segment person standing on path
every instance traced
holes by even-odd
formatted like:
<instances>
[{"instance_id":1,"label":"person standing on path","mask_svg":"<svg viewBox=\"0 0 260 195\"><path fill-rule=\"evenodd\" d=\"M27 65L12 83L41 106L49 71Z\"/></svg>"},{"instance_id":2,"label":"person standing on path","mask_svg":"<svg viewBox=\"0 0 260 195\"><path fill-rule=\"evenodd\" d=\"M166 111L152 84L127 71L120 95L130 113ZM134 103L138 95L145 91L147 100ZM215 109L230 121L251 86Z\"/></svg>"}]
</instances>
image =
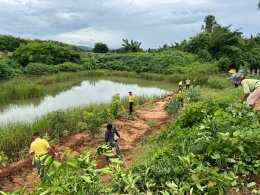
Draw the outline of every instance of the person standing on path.
<instances>
[{"instance_id":1,"label":"person standing on path","mask_svg":"<svg viewBox=\"0 0 260 195\"><path fill-rule=\"evenodd\" d=\"M234 79L235 88L241 85L243 89L244 93L244 97L240 100L242 102L240 103L246 102L248 103L250 108L252 108L256 105L255 104L260 97L260 80L254 79L245 79L245 77L243 75L239 74L235 74L231 75L231 78Z\"/></svg>"},{"instance_id":2,"label":"person standing on path","mask_svg":"<svg viewBox=\"0 0 260 195\"><path fill-rule=\"evenodd\" d=\"M117 140L116 142L114 137L115 133L118 137L119 138L121 138L119 133L118 132L116 128L113 128L112 124L108 123L110 124L107 124L107 130L105 132L105 137L104 141L107 145L109 143L112 148L115 147L116 149L116 153L117 155L121 155L120 149L119 147L119 143L118 145Z\"/></svg>"},{"instance_id":3,"label":"person standing on path","mask_svg":"<svg viewBox=\"0 0 260 195\"><path fill-rule=\"evenodd\" d=\"M131 91L129 91L129 97L128 95L129 105L129 115L131 115L133 111L134 98Z\"/></svg>"},{"instance_id":4,"label":"person standing on path","mask_svg":"<svg viewBox=\"0 0 260 195\"><path fill-rule=\"evenodd\" d=\"M180 102L180 104L183 108L184 102L184 93L182 87L179 87L178 92L178 99Z\"/></svg>"},{"instance_id":5,"label":"person standing on path","mask_svg":"<svg viewBox=\"0 0 260 195\"><path fill-rule=\"evenodd\" d=\"M185 82L186 82L186 90L188 90L190 86L190 80L187 78Z\"/></svg>"},{"instance_id":6,"label":"person standing on path","mask_svg":"<svg viewBox=\"0 0 260 195\"><path fill-rule=\"evenodd\" d=\"M37 131L36 130L33 134L34 140L31 144L30 147L30 154L34 156L34 160L36 164L37 170L39 175L41 175L42 164L41 159L42 158L46 159L46 156L47 158L49 152L54 153L56 157L59 154L55 152L55 151L49 144L45 139L41 139L40 133Z\"/></svg>"}]
</instances>

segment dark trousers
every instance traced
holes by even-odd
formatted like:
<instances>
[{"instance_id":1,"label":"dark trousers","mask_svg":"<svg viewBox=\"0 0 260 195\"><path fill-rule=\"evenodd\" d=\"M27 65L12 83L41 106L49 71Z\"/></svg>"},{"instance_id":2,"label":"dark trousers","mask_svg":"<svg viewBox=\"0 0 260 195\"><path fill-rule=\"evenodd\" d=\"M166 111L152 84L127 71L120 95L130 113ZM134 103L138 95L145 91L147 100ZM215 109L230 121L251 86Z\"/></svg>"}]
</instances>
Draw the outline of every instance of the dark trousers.
<instances>
[{"instance_id":1,"label":"dark trousers","mask_svg":"<svg viewBox=\"0 0 260 195\"><path fill-rule=\"evenodd\" d=\"M186 85L186 90L188 90L190 86L191 85Z\"/></svg>"},{"instance_id":2,"label":"dark trousers","mask_svg":"<svg viewBox=\"0 0 260 195\"><path fill-rule=\"evenodd\" d=\"M130 116L133 111L133 103L135 102L129 102L129 114Z\"/></svg>"},{"instance_id":3,"label":"dark trousers","mask_svg":"<svg viewBox=\"0 0 260 195\"><path fill-rule=\"evenodd\" d=\"M110 144L112 148L115 147L116 149L116 154L119 155L121 154L119 146L117 142L115 141L110 141Z\"/></svg>"}]
</instances>

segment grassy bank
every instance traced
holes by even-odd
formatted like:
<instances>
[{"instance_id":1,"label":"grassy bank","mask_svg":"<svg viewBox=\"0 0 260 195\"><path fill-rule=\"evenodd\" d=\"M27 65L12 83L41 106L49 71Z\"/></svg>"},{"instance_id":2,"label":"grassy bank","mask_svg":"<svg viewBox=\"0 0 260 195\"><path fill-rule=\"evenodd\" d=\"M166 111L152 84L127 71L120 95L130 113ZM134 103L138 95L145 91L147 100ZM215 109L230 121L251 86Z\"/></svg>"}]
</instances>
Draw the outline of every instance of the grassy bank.
<instances>
[{"instance_id":1,"label":"grassy bank","mask_svg":"<svg viewBox=\"0 0 260 195\"><path fill-rule=\"evenodd\" d=\"M94 136L100 132L99 126L104 123L127 113L126 109L128 108L128 98L123 98L120 100L119 96L114 96L112 102L108 103L93 104L86 106L70 109L60 111L52 112L46 115L36 119L30 123L27 122L11 123L0 127L0 145L1 151L5 152L9 157L20 156L24 155L23 149L29 146L32 138L32 134L35 130L39 131L42 135L46 135L52 141L50 142L55 142L60 139L73 134L83 129L87 129L90 131L90 135ZM141 105L150 100L159 97L157 96L150 97L146 96L137 96L135 99L135 105L136 109L139 105Z\"/></svg>"}]
</instances>

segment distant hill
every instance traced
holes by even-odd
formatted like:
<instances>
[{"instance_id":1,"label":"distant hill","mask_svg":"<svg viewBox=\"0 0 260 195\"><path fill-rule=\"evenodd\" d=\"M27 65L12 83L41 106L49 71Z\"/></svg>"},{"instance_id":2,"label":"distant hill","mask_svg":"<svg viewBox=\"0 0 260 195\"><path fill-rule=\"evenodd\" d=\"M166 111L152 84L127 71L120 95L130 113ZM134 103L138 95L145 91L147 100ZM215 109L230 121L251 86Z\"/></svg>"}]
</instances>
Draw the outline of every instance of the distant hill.
<instances>
[{"instance_id":1,"label":"distant hill","mask_svg":"<svg viewBox=\"0 0 260 195\"><path fill-rule=\"evenodd\" d=\"M92 51L93 49L93 48L86 46L75 46L81 50L86 51Z\"/></svg>"}]
</instances>

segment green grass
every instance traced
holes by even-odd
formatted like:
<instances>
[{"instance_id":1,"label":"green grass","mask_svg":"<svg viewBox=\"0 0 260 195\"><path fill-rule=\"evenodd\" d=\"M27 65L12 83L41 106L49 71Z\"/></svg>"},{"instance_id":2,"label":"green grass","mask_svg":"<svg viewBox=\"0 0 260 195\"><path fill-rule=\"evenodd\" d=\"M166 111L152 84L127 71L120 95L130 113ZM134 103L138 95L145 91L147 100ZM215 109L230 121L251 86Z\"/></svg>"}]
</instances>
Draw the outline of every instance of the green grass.
<instances>
[{"instance_id":1,"label":"green grass","mask_svg":"<svg viewBox=\"0 0 260 195\"><path fill-rule=\"evenodd\" d=\"M22 79L16 79L6 82L2 83L0 86L0 104L2 104L7 103L13 100L21 100L26 99L43 96L45 93L44 87L39 85L38 85L30 80Z\"/></svg>"}]
</instances>

